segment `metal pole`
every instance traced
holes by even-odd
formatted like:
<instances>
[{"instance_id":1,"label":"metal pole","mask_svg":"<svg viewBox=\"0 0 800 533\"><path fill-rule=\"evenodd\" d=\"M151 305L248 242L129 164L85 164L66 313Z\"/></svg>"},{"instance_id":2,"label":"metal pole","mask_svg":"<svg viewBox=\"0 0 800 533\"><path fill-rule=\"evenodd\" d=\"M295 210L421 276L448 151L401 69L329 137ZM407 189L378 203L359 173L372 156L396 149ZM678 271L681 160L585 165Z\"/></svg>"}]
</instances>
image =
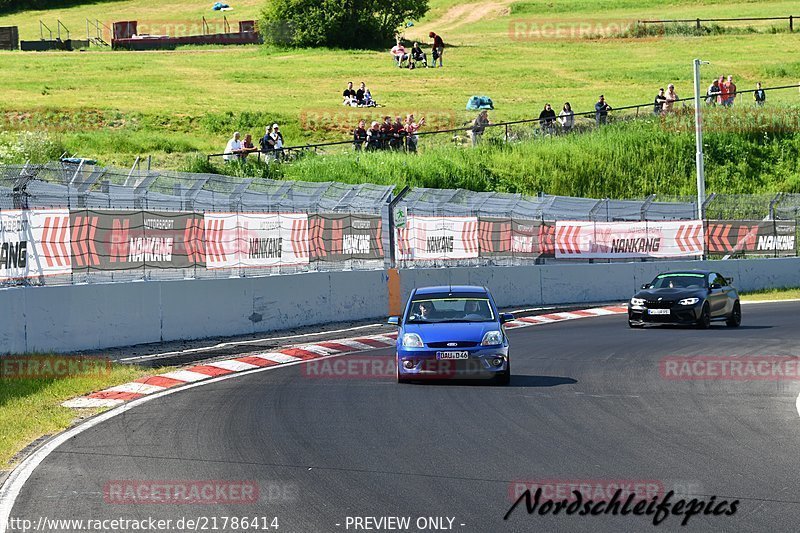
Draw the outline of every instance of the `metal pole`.
<instances>
[{"instance_id":1,"label":"metal pole","mask_svg":"<svg viewBox=\"0 0 800 533\"><path fill-rule=\"evenodd\" d=\"M695 58L693 62L694 77L695 121L696 151L697 192L697 210L698 220L703 220L703 204L705 200L705 189L704 166L703 148L702 127L701 108L700 89L700 65L708 63Z\"/></svg>"},{"instance_id":2,"label":"metal pole","mask_svg":"<svg viewBox=\"0 0 800 533\"><path fill-rule=\"evenodd\" d=\"M395 207L403 198L411 190L409 186L405 186L389 203L389 242L390 264L390 268L396 268L395 236L395 228L394 211Z\"/></svg>"}]
</instances>

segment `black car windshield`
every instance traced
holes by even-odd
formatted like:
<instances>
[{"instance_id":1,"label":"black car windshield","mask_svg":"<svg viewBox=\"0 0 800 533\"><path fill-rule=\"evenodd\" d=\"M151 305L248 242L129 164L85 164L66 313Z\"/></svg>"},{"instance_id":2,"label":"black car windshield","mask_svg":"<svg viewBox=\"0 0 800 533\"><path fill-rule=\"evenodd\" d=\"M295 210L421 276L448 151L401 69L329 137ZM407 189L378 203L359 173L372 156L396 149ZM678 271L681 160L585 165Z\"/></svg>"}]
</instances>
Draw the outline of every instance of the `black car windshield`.
<instances>
[{"instance_id":1,"label":"black car windshield","mask_svg":"<svg viewBox=\"0 0 800 533\"><path fill-rule=\"evenodd\" d=\"M678 273L674 274L663 274L656 277L651 284L651 288L657 289L670 288L703 288L707 287L707 278L704 274L686 273Z\"/></svg>"},{"instance_id":2,"label":"black car windshield","mask_svg":"<svg viewBox=\"0 0 800 533\"><path fill-rule=\"evenodd\" d=\"M495 321L495 315L488 299L484 297L440 297L427 296L419 298L412 301L405 321L411 323L473 322Z\"/></svg>"}]
</instances>

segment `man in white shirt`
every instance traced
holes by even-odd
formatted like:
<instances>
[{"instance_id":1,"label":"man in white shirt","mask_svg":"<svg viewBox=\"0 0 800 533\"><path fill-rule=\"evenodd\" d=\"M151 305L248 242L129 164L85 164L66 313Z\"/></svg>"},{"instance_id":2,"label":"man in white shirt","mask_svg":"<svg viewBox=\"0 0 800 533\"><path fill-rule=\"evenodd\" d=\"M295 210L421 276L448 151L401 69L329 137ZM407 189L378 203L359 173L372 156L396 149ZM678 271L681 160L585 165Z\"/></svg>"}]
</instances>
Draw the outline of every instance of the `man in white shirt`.
<instances>
[{"instance_id":1,"label":"man in white shirt","mask_svg":"<svg viewBox=\"0 0 800 533\"><path fill-rule=\"evenodd\" d=\"M242 143L240 140L240 132L235 132L232 137L227 143L225 151L225 155L223 155L223 159L227 162L239 160L241 158L242 148Z\"/></svg>"}]
</instances>

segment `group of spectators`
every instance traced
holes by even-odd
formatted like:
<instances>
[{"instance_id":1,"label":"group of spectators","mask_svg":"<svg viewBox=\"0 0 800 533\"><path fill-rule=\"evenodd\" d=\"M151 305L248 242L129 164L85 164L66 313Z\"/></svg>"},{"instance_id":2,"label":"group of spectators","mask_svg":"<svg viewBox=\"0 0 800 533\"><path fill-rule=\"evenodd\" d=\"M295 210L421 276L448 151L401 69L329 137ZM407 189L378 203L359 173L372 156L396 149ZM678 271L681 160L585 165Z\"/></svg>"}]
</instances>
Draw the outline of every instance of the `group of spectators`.
<instances>
[{"instance_id":1,"label":"group of spectators","mask_svg":"<svg viewBox=\"0 0 800 533\"><path fill-rule=\"evenodd\" d=\"M575 114L569 102L565 102L561 110L557 115L551 104L546 103L538 118L540 129L544 134L568 133L572 130L575 124ZM598 126L607 123L608 112L613 109L606 101L604 95L601 94L598 99L595 105L595 119Z\"/></svg>"},{"instance_id":2,"label":"group of spectators","mask_svg":"<svg viewBox=\"0 0 800 533\"><path fill-rule=\"evenodd\" d=\"M342 92L343 99L342 104L346 106L357 107L379 107L379 104L373 99L370 91L362 80L358 90L353 90L353 81L347 83L347 88Z\"/></svg>"},{"instance_id":3,"label":"group of spectators","mask_svg":"<svg viewBox=\"0 0 800 533\"><path fill-rule=\"evenodd\" d=\"M243 141L239 132L234 132L233 136L227 143L223 157L226 162L244 161L250 153L256 152L260 152L264 154L266 159L272 158L279 159L283 157L284 153L283 149L284 143L282 135L280 131L279 125L276 123L265 129L265 135L260 139L258 148L254 145L251 134L246 134Z\"/></svg>"},{"instance_id":4,"label":"group of spectators","mask_svg":"<svg viewBox=\"0 0 800 533\"><path fill-rule=\"evenodd\" d=\"M409 52L402 43L402 37L396 34L396 45L391 49L390 53L397 66L400 68L414 69L419 64L425 68L429 67L427 59L427 55L422 49L419 42L414 42ZM431 68L435 68L438 60L438 67L443 67L442 57L444 50L444 43L442 37L433 32L429 32L429 36L432 40L431 48L432 60Z\"/></svg>"},{"instance_id":5,"label":"group of spectators","mask_svg":"<svg viewBox=\"0 0 800 533\"><path fill-rule=\"evenodd\" d=\"M421 117L417 122L413 114L408 114L404 122L398 115L393 123L390 116L385 116L382 123L373 121L367 130L365 120L361 120L353 132L353 141L356 151L365 150L369 151L386 150L405 150L409 152L416 152L418 141L418 131L425 123L425 117Z\"/></svg>"}]
</instances>

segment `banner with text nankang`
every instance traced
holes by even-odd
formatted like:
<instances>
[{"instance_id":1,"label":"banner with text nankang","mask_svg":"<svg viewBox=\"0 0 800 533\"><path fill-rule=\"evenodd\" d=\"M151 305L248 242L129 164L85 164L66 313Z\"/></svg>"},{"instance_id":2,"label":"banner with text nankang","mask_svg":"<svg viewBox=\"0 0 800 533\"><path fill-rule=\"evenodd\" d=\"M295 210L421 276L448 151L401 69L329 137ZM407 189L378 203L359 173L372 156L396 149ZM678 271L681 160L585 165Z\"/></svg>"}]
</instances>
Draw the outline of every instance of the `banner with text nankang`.
<instances>
[{"instance_id":1,"label":"banner with text nankang","mask_svg":"<svg viewBox=\"0 0 800 533\"><path fill-rule=\"evenodd\" d=\"M408 216L405 227L397 229L397 257L402 260L445 260L477 258L479 254L478 223L478 217L434 216Z\"/></svg>"},{"instance_id":2,"label":"banner with text nankang","mask_svg":"<svg viewBox=\"0 0 800 533\"><path fill-rule=\"evenodd\" d=\"M704 226L703 221L689 221L598 222L584 221L557 221L555 245L556 258L573 259L599 259L660 258L701 256L704 252Z\"/></svg>"}]
</instances>

